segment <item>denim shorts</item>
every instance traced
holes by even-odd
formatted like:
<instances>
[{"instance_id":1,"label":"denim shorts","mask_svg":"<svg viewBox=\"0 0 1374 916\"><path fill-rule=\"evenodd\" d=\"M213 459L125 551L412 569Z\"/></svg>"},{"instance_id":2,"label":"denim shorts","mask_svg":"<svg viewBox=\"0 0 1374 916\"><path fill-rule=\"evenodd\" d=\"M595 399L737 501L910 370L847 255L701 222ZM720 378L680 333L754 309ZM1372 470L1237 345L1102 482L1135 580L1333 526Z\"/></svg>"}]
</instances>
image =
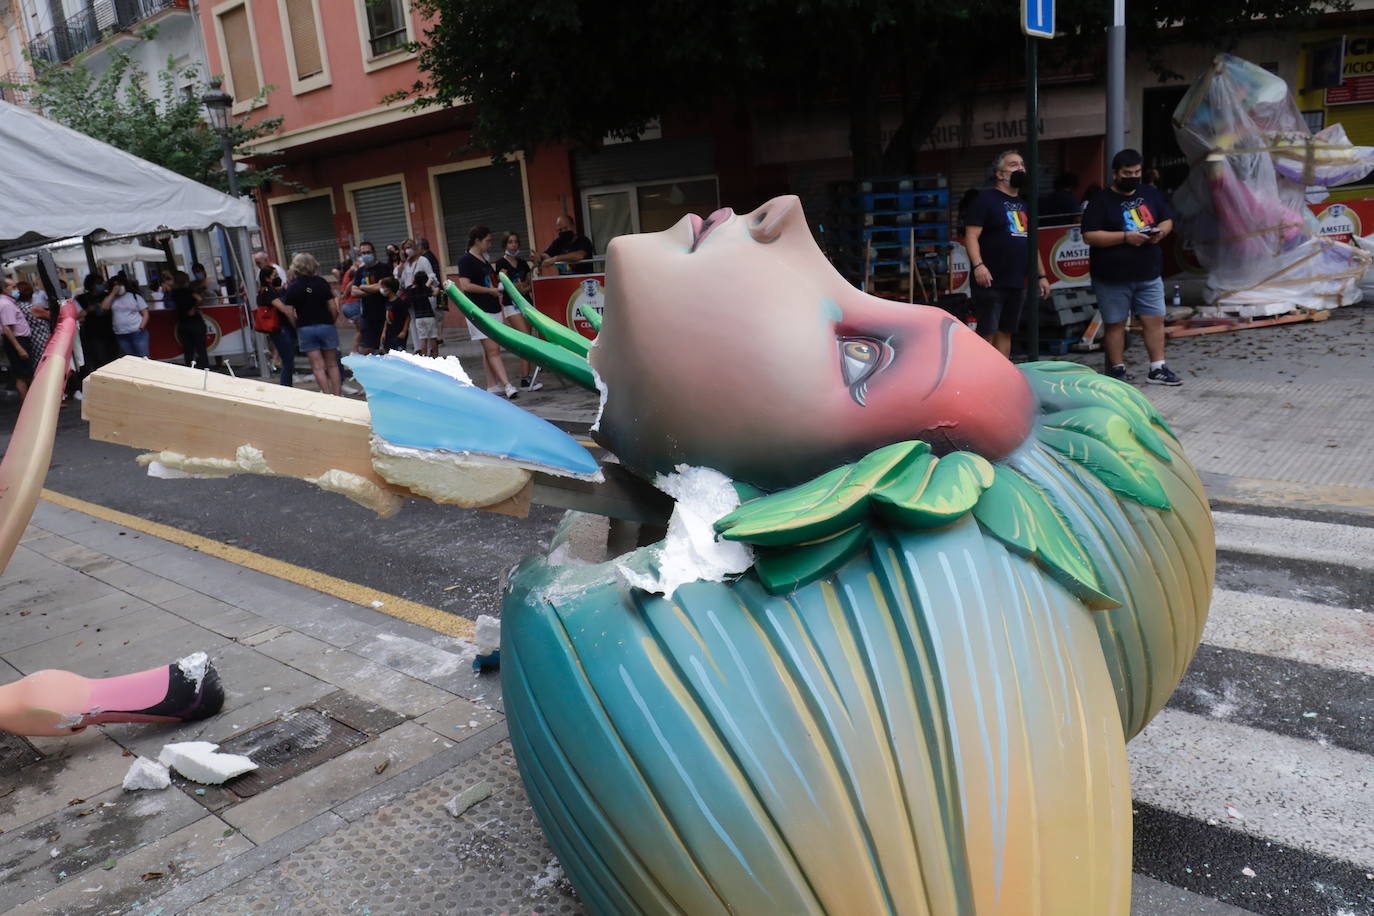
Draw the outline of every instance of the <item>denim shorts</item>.
<instances>
[{"instance_id":1,"label":"denim shorts","mask_svg":"<svg viewBox=\"0 0 1374 916\"><path fill-rule=\"evenodd\" d=\"M361 301L355 300L344 303L341 307L341 311L344 316L351 321L356 321L361 317L362 311Z\"/></svg>"},{"instance_id":2,"label":"denim shorts","mask_svg":"<svg viewBox=\"0 0 1374 916\"><path fill-rule=\"evenodd\" d=\"M1114 282L1093 280L1092 285L1102 319L1107 325L1125 322L1131 312L1145 316L1163 316L1165 312L1164 291L1162 279L1156 278L1148 281L1134 281Z\"/></svg>"},{"instance_id":3,"label":"denim shorts","mask_svg":"<svg viewBox=\"0 0 1374 916\"><path fill-rule=\"evenodd\" d=\"M325 324L316 324L300 327L297 332L298 348L299 352L309 352L319 350L339 350L339 340L337 330L333 325Z\"/></svg>"}]
</instances>

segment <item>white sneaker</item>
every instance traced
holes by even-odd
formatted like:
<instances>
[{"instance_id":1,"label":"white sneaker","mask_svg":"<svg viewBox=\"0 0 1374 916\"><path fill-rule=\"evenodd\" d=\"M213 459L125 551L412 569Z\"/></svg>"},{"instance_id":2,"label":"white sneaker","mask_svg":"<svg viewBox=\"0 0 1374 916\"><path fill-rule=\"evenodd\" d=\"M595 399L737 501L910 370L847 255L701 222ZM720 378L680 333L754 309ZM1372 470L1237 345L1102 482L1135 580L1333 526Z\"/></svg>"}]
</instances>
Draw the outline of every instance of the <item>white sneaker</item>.
<instances>
[{"instance_id":1,"label":"white sneaker","mask_svg":"<svg viewBox=\"0 0 1374 916\"><path fill-rule=\"evenodd\" d=\"M513 400L517 398L519 394L519 390L513 385L507 385L504 389L504 394L509 400Z\"/></svg>"}]
</instances>

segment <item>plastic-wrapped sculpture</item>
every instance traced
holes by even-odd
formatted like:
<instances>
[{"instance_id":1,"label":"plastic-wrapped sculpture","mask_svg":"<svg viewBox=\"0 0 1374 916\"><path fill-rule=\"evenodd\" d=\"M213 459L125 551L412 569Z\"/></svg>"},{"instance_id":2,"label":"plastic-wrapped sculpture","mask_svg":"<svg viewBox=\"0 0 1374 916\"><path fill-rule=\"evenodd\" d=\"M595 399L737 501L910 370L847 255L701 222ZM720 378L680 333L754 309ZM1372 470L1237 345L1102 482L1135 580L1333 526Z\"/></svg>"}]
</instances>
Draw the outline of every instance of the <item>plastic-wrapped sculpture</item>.
<instances>
[{"instance_id":1,"label":"plastic-wrapped sculpture","mask_svg":"<svg viewBox=\"0 0 1374 916\"><path fill-rule=\"evenodd\" d=\"M123 722L175 722L206 718L220 711L225 696L217 673L202 652L172 664L115 678L92 679L61 670L38 671L0 687L0 730L26 735L71 735L90 725ZM67 300L61 307L56 330L43 355L0 466L0 573L4 570L29 521L49 466L63 389L77 331L76 304ZM49 257L39 259L47 278L56 275ZM58 298L50 279L46 284L51 298Z\"/></svg>"},{"instance_id":2,"label":"plastic-wrapped sculpture","mask_svg":"<svg viewBox=\"0 0 1374 916\"><path fill-rule=\"evenodd\" d=\"M566 529L548 557L527 559L512 574L503 613L502 678L513 743L532 805L582 899L596 913L1127 913L1130 904L1131 812L1125 745L1166 702L1199 644L1213 580L1213 533L1203 490L1163 420L1136 390L1069 363L1011 364L942 310L889 303L854 290L825 262L793 198L778 198L751 213L689 217L665 232L617 238L609 247L606 320L589 358L605 402L595 437L627 466L680 496L666 541L591 565L564 565ZM744 555L722 562L709 525ZM506 337L535 356L555 348ZM455 297L476 322L486 314Z\"/></svg>"},{"instance_id":3,"label":"plastic-wrapped sculpture","mask_svg":"<svg viewBox=\"0 0 1374 916\"><path fill-rule=\"evenodd\" d=\"M1221 54L1181 100L1173 115L1178 143L1192 166L1186 184L1175 192L1174 205L1183 230L1207 271L1206 302L1245 316L1282 314L1298 307L1326 308L1360 301L1359 281L1371 260L1364 251L1322 237L1304 199L1309 186L1330 187L1358 180L1374 169L1374 148L1352 146L1339 123L1312 135L1284 80L1249 62Z\"/></svg>"}]
</instances>

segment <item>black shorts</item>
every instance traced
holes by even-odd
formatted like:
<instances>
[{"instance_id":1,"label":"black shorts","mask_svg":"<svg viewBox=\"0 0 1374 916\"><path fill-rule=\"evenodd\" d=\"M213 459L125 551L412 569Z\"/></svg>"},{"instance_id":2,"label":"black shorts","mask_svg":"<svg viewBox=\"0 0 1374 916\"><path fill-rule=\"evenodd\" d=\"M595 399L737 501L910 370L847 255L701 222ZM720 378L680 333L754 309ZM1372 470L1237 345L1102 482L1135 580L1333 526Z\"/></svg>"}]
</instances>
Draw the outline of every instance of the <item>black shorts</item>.
<instances>
[{"instance_id":1,"label":"black shorts","mask_svg":"<svg viewBox=\"0 0 1374 916\"><path fill-rule=\"evenodd\" d=\"M1019 326L1026 293L1025 288L980 287L975 284L972 297L972 309L977 321L977 330L979 334L985 336L995 331L1010 334L1015 333Z\"/></svg>"},{"instance_id":2,"label":"black shorts","mask_svg":"<svg viewBox=\"0 0 1374 916\"><path fill-rule=\"evenodd\" d=\"M31 380L34 376L37 360L31 348L31 338L27 336L16 336L17 341L29 356L21 358L7 336L0 338L3 342L3 348L9 364L11 375L15 378L26 380Z\"/></svg>"},{"instance_id":3,"label":"black shorts","mask_svg":"<svg viewBox=\"0 0 1374 916\"><path fill-rule=\"evenodd\" d=\"M375 350L379 349L385 322L385 319L370 319L365 313L362 317L359 338L360 346L367 349Z\"/></svg>"}]
</instances>

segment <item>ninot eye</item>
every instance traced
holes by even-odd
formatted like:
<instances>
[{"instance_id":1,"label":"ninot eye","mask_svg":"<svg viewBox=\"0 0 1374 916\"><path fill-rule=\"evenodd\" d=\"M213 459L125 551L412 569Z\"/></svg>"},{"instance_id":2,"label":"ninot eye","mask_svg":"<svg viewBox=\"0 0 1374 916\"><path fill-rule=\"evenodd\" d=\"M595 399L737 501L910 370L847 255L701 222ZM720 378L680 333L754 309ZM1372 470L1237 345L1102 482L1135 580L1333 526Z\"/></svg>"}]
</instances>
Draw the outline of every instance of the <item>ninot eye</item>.
<instances>
[{"instance_id":1,"label":"ninot eye","mask_svg":"<svg viewBox=\"0 0 1374 916\"><path fill-rule=\"evenodd\" d=\"M868 381L889 361L890 349L885 342L867 338L841 338L838 342L842 377L854 400L861 405L865 405L865 398Z\"/></svg>"}]
</instances>

